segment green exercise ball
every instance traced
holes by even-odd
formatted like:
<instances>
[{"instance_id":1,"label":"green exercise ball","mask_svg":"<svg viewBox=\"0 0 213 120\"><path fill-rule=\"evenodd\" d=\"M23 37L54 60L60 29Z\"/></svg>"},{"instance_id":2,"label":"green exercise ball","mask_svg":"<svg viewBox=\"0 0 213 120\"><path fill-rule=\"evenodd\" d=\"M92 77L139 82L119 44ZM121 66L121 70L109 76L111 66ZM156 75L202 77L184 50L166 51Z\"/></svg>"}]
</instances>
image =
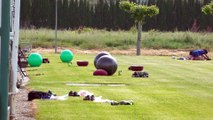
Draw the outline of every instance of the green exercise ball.
<instances>
[{"instance_id":1,"label":"green exercise ball","mask_svg":"<svg viewBox=\"0 0 213 120\"><path fill-rule=\"evenodd\" d=\"M60 58L62 62L66 62L67 63L71 62L73 59L73 53L69 50L63 50L60 55Z\"/></svg>"},{"instance_id":2,"label":"green exercise ball","mask_svg":"<svg viewBox=\"0 0 213 120\"><path fill-rule=\"evenodd\" d=\"M41 55L38 53L31 53L28 58L28 60L27 60L29 65L32 67L39 67L42 63L42 59L43 59Z\"/></svg>"}]
</instances>

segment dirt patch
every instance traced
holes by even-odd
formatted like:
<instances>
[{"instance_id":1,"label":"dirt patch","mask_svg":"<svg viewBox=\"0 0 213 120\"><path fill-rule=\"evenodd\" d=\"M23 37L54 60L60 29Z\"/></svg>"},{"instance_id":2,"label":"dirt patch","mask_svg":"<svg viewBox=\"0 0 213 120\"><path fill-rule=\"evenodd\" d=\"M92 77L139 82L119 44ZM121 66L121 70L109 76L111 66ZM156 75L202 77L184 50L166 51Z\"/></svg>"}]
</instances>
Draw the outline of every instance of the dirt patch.
<instances>
[{"instance_id":1,"label":"dirt patch","mask_svg":"<svg viewBox=\"0 0 213 120\"><path fill-rule=\"evenodd\" d=\"M160 49L141 49L141 55L159 56L188 56L189 52L189 50L176 50ZM100 50L84 50L80 49L64 48L58 48L57 51L59 54L62 50L67 49L71 50L74 54L96 54L102 51L107 51L111 53L111 54L128 55L136 55L136 50L134 49L122 50L114 49L110 50L106 49ZM44 53L54 53L55 51L55 49L54 49L37 48L32 50L33 52Z\"/></svg>"},{"instance_id":2,"label":"dirt patch","mask_svg":"<svg viewBox=\"0 0 213 120\"><path fill-rule=\"evenodd\" d=\"M31 101L28 101L28 94L30 90L26 87L27 83L28 85L29 79L28 77L24 77L23 79L20 74L18 74L18 78L20 79L22 78L22 83L19 89L18 90L17 94L15 96L15 120L35 120L35 115L37 108L36 110L36 106L35 102Z\"/></svg>"},{"instance_id":3,"label":"dirt patch","mask_svg":"<svg viewBox=\"0 0 213 120\"><path fill-rule=\"evenodd\" d=\"M28 93L28 89L25 87L21 87L23 88L20 88L18 93L16 95L16 100L15 98L16 103L15 112L15 116L16 120L35 120L34 116L35 114L36 106L34 102L30 101L27 100L28 96L27 97Z\"/></svg>"}]
</instances>

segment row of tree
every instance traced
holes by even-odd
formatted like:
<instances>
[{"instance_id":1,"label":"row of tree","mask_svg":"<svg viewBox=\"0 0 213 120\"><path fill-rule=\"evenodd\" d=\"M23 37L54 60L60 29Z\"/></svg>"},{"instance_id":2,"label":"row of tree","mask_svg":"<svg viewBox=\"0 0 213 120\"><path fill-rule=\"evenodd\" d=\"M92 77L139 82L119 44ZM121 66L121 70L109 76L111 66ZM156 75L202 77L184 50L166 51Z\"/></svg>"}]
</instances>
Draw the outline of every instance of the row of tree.
<instances>
[{"instance_id":1,"label":"row of tree","mask_svg":"<svg viewBox=\"0 0 213 120\"><path fill-rule=\"evenodd\" d=\"M119 4L120 0L98 0L96 5L91 5L89 4L88 0L58 0L58 29L77 29L80 27L89 27L101 29L107 29L111 30L124 29L126 30L131 28L134 24L134 20L126 13L119 8ZM152 18L146 18L146 21L143 26L143 30L148 30L153 29L166 31L181 30L191 30L195 31L200 30L206 30L208 27L208 31L211 31L213 27L213 15L206 15L202 13L201 8L204 5L210 2L212 0L203 0L205 1L197 0L149 0L147 4L150 5L154 4L158 6L160 11L158 15ZM38 28L42 27L47 28L55 28L55 10L56 0L21 0L21 27L24 28L32 28L30 27ZM139 0L130 0L136 2Z\"/></svg>"}]
</instances>

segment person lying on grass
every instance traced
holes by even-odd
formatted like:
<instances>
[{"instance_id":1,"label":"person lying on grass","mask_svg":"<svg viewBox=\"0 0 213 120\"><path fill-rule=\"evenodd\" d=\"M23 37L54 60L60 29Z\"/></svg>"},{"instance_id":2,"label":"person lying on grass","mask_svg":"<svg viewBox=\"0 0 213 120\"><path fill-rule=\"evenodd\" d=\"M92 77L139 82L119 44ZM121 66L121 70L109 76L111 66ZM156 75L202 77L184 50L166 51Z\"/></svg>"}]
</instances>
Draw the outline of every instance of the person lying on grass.
<instances>
[{"instance_id":1,"label":"person lying on grass","mask_svg":"<svg viewBox=\"0 0 213 120\"><path fill-rule=\"evenodd\" d=\"M193 60L211 60L207 55L208 51L205 49L200 49L196 50L191 50L189 54L190 55L190 59Z\"/></svg>"}]
</instances>

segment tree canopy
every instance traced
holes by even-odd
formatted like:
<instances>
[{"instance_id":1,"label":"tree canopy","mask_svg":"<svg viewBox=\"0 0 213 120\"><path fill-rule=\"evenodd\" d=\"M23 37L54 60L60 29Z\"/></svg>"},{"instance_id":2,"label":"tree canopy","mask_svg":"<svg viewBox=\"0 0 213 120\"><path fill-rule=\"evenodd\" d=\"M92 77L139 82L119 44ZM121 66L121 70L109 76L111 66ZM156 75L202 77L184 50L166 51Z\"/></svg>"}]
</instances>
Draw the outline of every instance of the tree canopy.
<instances>
[{"instance_id":1,"label":"tree canopy","mask_svg":"<svg viewBox=\"0 0 213 120\"><path fill-rule=\"evenodd\" d=\"M209 15L213 15L213 0L211 3L207 4L206 5L202 7L202 12L206 14L206 15L211 14Z\"/></svg>"},{"instance_id":2,"label":"tree canopy","mask_svg":"<svg viewBox=\"0 0 213 120\"><path fill-rule=\"evenodd\" d=\"M132 18L137 22L142 21L144 21L145 17L152 17L158 14L159 12L159 8L155 5L148 6L146 5L139 5L135 3L127 1L121 1L119 7L126 12L131 14Z\"/></svg>"}]
</instances>

